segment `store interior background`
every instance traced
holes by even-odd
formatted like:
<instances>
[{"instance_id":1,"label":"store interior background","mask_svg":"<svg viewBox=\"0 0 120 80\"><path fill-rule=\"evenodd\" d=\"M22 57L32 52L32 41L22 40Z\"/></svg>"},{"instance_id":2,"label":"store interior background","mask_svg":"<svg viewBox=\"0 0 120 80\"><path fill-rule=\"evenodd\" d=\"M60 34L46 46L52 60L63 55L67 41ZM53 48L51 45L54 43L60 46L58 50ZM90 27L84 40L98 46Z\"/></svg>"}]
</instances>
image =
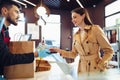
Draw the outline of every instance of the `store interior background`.
<instances>
[{"instance_id":1,"label":"store interior background","mask_svg":"<svg viewBox=\"0 0 120 80\"><path fill-rule=\"evenodd\" d=\"M80 6L77 2L77 0L42 0L43 3L49 8L50 12L50 13L49 17L43 17L46 22L46 24L40 24L36 25L39 19L35 17L34 8L35 6L32 5L25 2L24 1L24 0L17 0L25 4L27 5L22 5L23 10L21 12L21 17L19 23L17 27L12 25L11 26L9 30L10 30L11 41L15 41L20 39L19 38L18 36L26 34L31 34L31 32L29 30L33 29L33 33L32 33L34 37L31 39L37 44L35 44L37 48L37 46L43 39L49 41L47 42L51 41L54 47L58 47L65 50L71 50L72 41L72 37L77 28L75 28L71 21L71 15L70 11L75 8ZM118 0L79 0L83 6L84 7L89 11L90 15L91 18L94 24L96 24L100 25L103 30L104 30L106 35L110 41L115 51L115 54L112 60L115 61L117 61L117 63L112 63L115 64L115 67L119 67L120 66L119 57L120 59L119 53L120 55L120 47L119 49L120 43L120 32L119 28L120 24L120 5L119 7L120 1ZM40 0L25 0L30 2L31 2L37 5L42 1ZM114 31L116 32L115 36L112 35L114 35ZM28 26L35 26L33 27L32 28ZM110 39L114 37L114 41L113 39Z\"/></svg>"}]
</instances>

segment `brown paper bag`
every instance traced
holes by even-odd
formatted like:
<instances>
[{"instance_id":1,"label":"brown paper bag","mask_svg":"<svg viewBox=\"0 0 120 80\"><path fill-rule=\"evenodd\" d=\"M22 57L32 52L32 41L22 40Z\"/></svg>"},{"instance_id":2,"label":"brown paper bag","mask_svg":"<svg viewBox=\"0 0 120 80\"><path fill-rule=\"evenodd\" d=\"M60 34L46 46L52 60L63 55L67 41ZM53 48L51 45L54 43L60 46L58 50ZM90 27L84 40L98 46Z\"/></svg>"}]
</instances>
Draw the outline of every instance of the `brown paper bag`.
<instances>
[{"instance_id":1,"label":"brown paper bag","mask_svg":"<svg viewBox=\"0 0 120 80\"><path fill-rule=\"evenodd\" d=\"M23 64L19 64L5 67L4 70L4 74L7 79L12 79L23 78L27 78L34 77L34 61L33 63ZM12 53L14 54L21 53L21 54L26 53L33 52L35 48L35 47L34 43L35 45L34 41L18 41L14 42L10 42L9 48Z\"/></svg>"}]
</instances>

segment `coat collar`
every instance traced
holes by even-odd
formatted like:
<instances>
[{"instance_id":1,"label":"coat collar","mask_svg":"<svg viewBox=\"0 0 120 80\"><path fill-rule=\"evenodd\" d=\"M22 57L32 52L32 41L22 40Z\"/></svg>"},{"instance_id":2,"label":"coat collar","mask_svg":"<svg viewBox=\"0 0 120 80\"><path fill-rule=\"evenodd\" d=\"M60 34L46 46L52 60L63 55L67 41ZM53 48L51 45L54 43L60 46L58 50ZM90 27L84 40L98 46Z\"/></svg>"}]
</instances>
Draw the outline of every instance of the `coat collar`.
<instances>
[{"instance_id":1,"label":"coat collar","mask_svg":"<svg viewBox=\"0 0 120 80\"><path fill-rule=\"evenodd\" d=\"M91 25L86 25L84 28L84 30L88 32L91 28L93 26ZM81 30L80 27L79 30L75 33L78 34L79 34Z\"/></svg>"},{"instance_id":2,"label":"coat collar","mask_svg":"<svg viewBox=\"0 0 120 80\"><path fill-rule=\"evenodd\" d=\"M92 25L87 25L87 27L86 25L84 29L87 33L87 35L84 41L83 42L89 39L89 35L88 37L89 32L91 32ZM81 44L81 40L80 37L81 39L80 34L81 29L80 29L75 33L74 37L75 36L78 42L79 41Z\"/></svg>"}]
</instances>

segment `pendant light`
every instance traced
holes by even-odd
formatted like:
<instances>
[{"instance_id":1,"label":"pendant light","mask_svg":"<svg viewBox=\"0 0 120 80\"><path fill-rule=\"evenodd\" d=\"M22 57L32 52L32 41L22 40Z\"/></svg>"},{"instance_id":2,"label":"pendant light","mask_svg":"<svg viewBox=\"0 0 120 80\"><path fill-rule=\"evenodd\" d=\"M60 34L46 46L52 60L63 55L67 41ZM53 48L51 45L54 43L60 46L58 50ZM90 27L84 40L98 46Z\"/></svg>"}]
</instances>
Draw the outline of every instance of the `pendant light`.
<instances>
[{"instance_id":1,"label":"pendant light","mask_svg":"<svg viewBox=\"0 0 120 80\"><path fill-rule=\"evenodd\" d=\"M42 0L39 2L41 3L36 6L35 7L34 9L36 17L44 16L45 15L49 16L50 12L49 8L44 4Z\"/></svg>"}]
</instances>

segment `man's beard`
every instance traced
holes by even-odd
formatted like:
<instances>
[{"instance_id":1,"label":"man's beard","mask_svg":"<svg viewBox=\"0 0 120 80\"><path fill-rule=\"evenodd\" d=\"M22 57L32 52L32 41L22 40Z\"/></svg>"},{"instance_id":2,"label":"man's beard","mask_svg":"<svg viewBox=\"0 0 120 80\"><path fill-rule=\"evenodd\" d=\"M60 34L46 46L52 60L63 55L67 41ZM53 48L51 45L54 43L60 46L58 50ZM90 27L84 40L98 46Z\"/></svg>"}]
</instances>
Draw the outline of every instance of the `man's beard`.
<instances>
[{"instance_id":1,"label":"man's beard","mask_svg":"<svg viewBox=\"0 0 120 80\"><path fill-rule=\"evenodd\" d=\"M11 19L12 18L8 16L7 18L7 22L8 20L10 24L16 25L19 24L15 22Z\"/></svg>"}]
</instances>

